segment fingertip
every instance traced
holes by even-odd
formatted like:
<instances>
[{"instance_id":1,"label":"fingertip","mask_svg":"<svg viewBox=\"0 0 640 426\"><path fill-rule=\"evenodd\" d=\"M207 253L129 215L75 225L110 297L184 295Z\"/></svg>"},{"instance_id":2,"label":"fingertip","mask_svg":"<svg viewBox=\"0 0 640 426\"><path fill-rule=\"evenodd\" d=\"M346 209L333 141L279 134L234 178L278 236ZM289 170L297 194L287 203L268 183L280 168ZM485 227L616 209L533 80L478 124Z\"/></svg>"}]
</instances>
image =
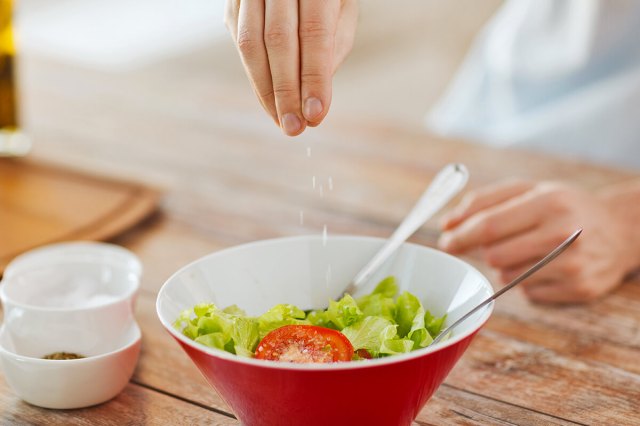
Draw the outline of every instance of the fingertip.
<instances>
[{"instance_id":1,"label":"fingertip","mask_svg":"<svg viewBox=\"0 0 640 426\"><path fill-rule=\"evenodd\" d=\"M321 100L315 97L309 97L304 101L302 110L304 118L309 122L317 125L320 123L324 110L324 106Z\"/></svg>"},{"instance_id":2,"label":"fingertip","mask_svg":"<svg viewBox=\"0 0 640 426\"><path fill-rule=\"evenodd\" d=\"M455 245L454 242L453 237L450 233L446 232L445 232L440 235L440 236L437 243L438 248L443 251L452 253L455 249Z\"/></svg>"},{"instance_id":3,"label":"fingertip","mask_svg":"<svg viewBox=\"0 0 640 426\"><path fill-rule=\"evenodd\" d=\"M284 133L288 136L296 136L302 133L306 126L306 122L294 113L287 113L282 117L280 125Z\"/></svg>"},{"instance_id":4,"label":"fingertip","mask_svg":"<svg viewBox=\"0 0 640 426\"><path fill-rule=\"evenodd\" d=\"M447 213L449 214L446 214L441 218L439 223L441 230L446 231L450 230L456 226L459 222L458 218L455 214L451 213Z\"/></svg>"},{"instance_id":5,"label":"fingertip","mask_svg":"<svg viewBox=\"0 0 640 426\"><path fill-rule=\"evenodd\" d=\"M441 223L444 229L451 229L456 227L469 218L470 215L468 207L463 204L457 205L443 215Z\"/></svg>"}]
</instances>

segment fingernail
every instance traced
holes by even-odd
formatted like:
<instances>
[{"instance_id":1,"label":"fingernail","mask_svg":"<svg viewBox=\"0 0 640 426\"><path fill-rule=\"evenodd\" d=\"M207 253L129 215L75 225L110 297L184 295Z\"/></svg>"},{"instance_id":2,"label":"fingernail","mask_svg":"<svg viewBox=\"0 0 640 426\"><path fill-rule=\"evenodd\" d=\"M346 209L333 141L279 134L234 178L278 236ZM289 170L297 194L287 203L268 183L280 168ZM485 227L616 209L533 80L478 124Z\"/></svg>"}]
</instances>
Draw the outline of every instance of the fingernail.
<instances>
[{"instance_id":1,"label":"fingernail","mask_svg":"<svg viewBox=\"0 0 640 426\"><path fill-rule=\"evenodd\" d=\"M301 122L297 115L293 113L288 113L283 116L282 121L282 126L286 134L291 135L295 135L301 128Z\"/></svg>"},{"instance_id":2,"label":"fingernail","mask_svg":"<svg viewBox=\"0 0 640 426\"><path fill-rule=\"evenodd\" d=\"M443 230L450 230L458 226L463 218L463 214L456 209L454 209L444 214L440 222L440 224Z\"/></svg>"},{"instance_id":3,"label":"fingernail","mask_svg":"<svg viewBox=\"0 0 640 426\"><path fill-rule=\"evenodd\" d=\"M314 97L310 97L305 100L303 108L303 114L307 120L312 121L320 116L323 110L323 106L321 101Z\"/></svg>"}]
</instances>

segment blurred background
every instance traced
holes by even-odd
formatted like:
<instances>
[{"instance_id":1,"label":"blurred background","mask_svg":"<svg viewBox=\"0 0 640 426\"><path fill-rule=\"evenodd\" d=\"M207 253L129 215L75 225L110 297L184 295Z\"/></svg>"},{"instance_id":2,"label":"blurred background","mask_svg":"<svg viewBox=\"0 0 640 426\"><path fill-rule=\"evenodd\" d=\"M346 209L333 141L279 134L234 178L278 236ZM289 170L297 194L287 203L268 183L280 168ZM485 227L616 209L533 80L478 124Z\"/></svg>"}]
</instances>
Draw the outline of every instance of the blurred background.
<instances>
[{"instance_id":1,"label":"blurred background","mask_svg":"<svg viewBox=\"0 0 640 426\"><path fill-rule=\"evenodd\" d=\"M111 1L91 0L23 0L16 3L16 22L23 107L23 122L36 140L41 137L46 121L36 99L44 92L64 93L65 102L57 107L71 119L79 107L84 117L94 112L95 118L89 127L77 122L77 137L86 137L90 126L123 130L131 119L155 116L159 122L180 121L179 116L224 122L229 117L270 133L277 133L255 99L223 22L224 2L200 0L185 2L166 0ZM336 75L333 104L328 123L336 116L379 117L419 129L429 107L442 92L466 51L474 35L500 3L496 0L447 2L414 0L403 2L401 7L379 0L361 2L360 21L355 47L347 61ZM103 77L102 94L108 94L110 101L121 101L121 108L105 111L101 105L88 104L81 75L89 79ZM47 84L38 78L43 61L47 63ZM64 78L70 69L83 69L71 79ZM182 137L180 143L182 148L188 151L190 138ZM149 135L129 134L127 143ZM153 102L155 111L148 111L142 99ZM218 111L210 109L213 103L221 105ZM135 85L135 93L128 88ZM209 111L201 107L205 102Z\"/></svg>"},{"instance_id":2,"label":"blurred background","mask_svg":"<svg viewBox=\"0 0 640 426\"><path fill-rule=\"evenodd\" d=\"M501 3L496 0L450 2L410 0L394 6L383 0L362 1L354 49L335 76L332 109L322 125L294 138L283 135L260 106L245 75L237 51L223 23L224 1L127 0L21 0L13 2L19 123L34 145L25 163L16 163L12 172L0 173L4 223L0 230L6 242L2 247L5 261L26 248L51 241L78 238L76 231L106 222L108 231L79 236L104 239L122 235L117 241L142 253L147 246L162 259L153 275L160 281L186 262L213 249L212 240L224 246L275 236L324 233L358 233L387 236L407 213L434 173L449 161L466 161L470 167L490 160L490 151L468 148L449 140L440 142L426 130L425 117L431 105L442 94L477 33ZM122 234L135 220L122 218L123 199L104 195L87 176L109 177L161 190L160 214L135 231ZM63 171L81 172L86 192L64 186L48 187L41 172L28 169L30 164L51 164ZM434 222L414 238L433 245L438 232ZM156 247L173 247L182 243L185 251L176 257ZM482 168L478 166L472 186L487 182ZM525 175L521 167L505 162L505 174L514 169ZM194 235L203 239L203 245L192 245ZM144 208L128 205L142 217ZM15 221L27 222L24 227L14 227ZM24 184L35 177L42 177L31 185Z\"/></svg>"},{"instance_id":3,"label":"blurred background","mask_svg":"<svg viewBox=\"0 0 640 426\"><path fill-rule=\"evenodd\" d=\"M372 220L392 230L423 190L431 174L445 162L461 158L420 159L433 149L422 136L398 138L395 129L426 136L425 113L445 88L477 32L501 2L491 0L447 2L415 0L403 2L401 7L379 0L361 2L358 33L353 51L336 75L332 108L323 125L296 138L285 137L262 110L247 80L238 55L223 23L224 2L197 0L182 2L167 0L112 1L92 0L24 0L15 2L15 22L20 123L34 143L29 158L85 172L146 183L164 191L162 212L177 221L196 223L205 234L222 235L231 243L282 234L320 233L328 223L329 232L356 232L349 217L364 203ZM368 130L371 122L389 126L389 138L381 137L379 130ZM375 226L361 231L380 234ZM396 191L401 184L410 197ZM376 132L376 138L369 138L367 131Z\"/></svg>"}]
</instances>

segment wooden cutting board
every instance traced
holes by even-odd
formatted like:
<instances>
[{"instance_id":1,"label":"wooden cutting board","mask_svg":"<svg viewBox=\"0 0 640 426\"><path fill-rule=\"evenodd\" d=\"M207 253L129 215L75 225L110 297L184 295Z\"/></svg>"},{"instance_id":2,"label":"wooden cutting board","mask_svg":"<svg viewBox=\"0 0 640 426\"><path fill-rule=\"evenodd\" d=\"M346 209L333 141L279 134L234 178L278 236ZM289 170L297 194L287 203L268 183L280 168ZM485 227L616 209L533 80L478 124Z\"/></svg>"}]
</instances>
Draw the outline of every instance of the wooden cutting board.
<instances>
[{"instance_id":1,"label":"wooden cutting board","mask_svg":"<svg viewBox=\"0 0 640 426\"><path fill-rule=\"evenodd\" d=\"M136 224L155 210L158 204L160 192L139 184L90 175L24 159L0 158L0 275L11 259L25 251L41 245L57 242L75 240L103 240L113 237Z\"/></svg>"}]
</instances>

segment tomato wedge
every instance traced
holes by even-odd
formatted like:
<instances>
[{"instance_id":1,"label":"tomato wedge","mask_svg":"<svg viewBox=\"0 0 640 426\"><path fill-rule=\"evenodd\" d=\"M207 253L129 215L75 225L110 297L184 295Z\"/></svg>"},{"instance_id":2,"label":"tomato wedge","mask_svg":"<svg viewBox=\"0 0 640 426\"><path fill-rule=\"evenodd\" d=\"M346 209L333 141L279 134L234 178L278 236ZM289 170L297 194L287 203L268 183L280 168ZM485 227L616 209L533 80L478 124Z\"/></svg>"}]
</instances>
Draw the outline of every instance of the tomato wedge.
<instances>
[{"instance_id":1,"label":"tomato wedge","mask_svg":"<svg viewBox=\"0 0 640 426\"><path fill-rule=\"evenodd\" d=\"M372 359L372 356L369 351L363 348L361 349L357 349L359 350L355 351L357 355L361 358L366 359Z\"/></svg>"},{"instance_id":2,"label":"tomato wedge","mask_svg":"<svg viewBox=\"0 0 640 426\"><path fill-rule=\"evenodd\" d=\"M255 358L260 359L299 363L328 363L352 360L354 352L353 346L345 335L336 330L310 325L287 325L278 328L268 333L259 344L255 353Z\"/></svg>"}]
</instances>

